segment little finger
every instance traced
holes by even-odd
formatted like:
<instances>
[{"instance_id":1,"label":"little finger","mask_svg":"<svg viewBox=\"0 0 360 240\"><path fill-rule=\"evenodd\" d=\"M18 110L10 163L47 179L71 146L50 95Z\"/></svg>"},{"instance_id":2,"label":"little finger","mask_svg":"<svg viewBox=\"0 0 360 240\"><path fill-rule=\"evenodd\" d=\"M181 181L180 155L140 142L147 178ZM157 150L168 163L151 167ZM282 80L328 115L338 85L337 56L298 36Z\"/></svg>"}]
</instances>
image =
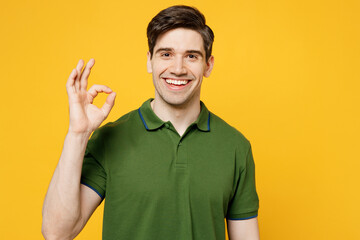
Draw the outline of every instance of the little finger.
<instances>
[{"instance_id":1,"label":"little finger","mask_svg":"<svg viewBox=\"0 0 360 240\"><path fill-rule=\"evenodd\" d=\"M69 77L66 84L66 88L68 93L73 92L75 91L74 86L74 84L77 73L76 69L73 69L69 76Z\"/></svg>"}]
</instances>

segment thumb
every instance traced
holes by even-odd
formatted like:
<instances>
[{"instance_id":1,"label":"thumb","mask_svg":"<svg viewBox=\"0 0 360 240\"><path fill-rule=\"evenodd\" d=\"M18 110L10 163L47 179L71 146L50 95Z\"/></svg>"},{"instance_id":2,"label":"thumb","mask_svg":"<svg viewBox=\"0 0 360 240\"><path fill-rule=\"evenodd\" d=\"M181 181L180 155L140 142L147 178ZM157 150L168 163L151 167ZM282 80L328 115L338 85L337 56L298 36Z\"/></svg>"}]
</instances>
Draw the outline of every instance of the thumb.
<instances>
[{"instance_id":1,"label":"thumb","mask_svg":"<svg viewBox=\"0 0 360 240\"><path fill-rule=\"evenodd\" d=\"M111 110L114 105L116 94L117 93L113 92L111 93L107 96L106 100L101 109L103 112L105 116L105 118L108 116Z\"/></svg>"}]
</instances>

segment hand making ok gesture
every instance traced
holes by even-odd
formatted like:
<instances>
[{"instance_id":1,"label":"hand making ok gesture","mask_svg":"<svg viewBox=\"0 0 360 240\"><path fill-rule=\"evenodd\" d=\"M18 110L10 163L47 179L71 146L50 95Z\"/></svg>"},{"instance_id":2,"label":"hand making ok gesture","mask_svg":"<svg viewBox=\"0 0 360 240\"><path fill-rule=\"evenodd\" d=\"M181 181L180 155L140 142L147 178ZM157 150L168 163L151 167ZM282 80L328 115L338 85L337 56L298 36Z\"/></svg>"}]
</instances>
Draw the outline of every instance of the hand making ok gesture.
<instances>
[{"instance_id":1,"label":"hand making ok gesture","mask_svg":"<svg viewBox=\"0 0 360 240\"><path fill-rule=\"evenodd\" d=\"M90 133L99 127L101 123L105 120L114 104L116 93L114 92L108 87L104 85L94 85L87 91L88 78L91 70L95 63L95 59L90 59L82 72L84 61L80 59L75 69L71 73L68 79L66 86L69 101L70 115L69 132L74 133ZM108 94L106 101L100 109L92 104L95 97L102 92Z\"/></svg>"}]
</instances>

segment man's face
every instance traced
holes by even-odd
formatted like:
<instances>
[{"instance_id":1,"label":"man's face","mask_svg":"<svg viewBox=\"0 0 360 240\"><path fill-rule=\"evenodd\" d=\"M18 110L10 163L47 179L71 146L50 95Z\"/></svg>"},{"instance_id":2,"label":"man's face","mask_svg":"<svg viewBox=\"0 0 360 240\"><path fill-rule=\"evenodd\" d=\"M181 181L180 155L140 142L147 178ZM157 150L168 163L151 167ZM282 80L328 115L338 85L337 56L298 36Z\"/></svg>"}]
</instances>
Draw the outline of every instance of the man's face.
<instances>
[{"instance_id":1,"label":"man's face","mask_svg":"<svg viewBox=\"0 0 360 240\"><path fill-rule=\"evenodd\" d=\"M200 34L193 30L181 28L176 28L163 34L158 37L153 52L152 60L149 51L147 66L148 72L153 74L153 81L155 88L155 98L174 106L185 106L190 103L200 101L200 92L203 76L207 77L210 75L214 62L213 55L206 62L205 50L203 44L203 40Z\"/></svg>"}]
</instances>

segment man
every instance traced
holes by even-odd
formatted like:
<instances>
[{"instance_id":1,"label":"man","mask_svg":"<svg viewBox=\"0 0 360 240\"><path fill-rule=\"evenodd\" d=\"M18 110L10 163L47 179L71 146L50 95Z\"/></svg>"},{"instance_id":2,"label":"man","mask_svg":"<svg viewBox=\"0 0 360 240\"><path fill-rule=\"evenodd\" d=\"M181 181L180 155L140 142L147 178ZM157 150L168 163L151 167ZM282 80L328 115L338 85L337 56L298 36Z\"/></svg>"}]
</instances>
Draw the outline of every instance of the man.
<instances>
[{"instance_id":1,"label":"man","mask_svg":"<svg viewBox=\"0 0 360 240\"><path fill-rule=\"evenodd\" d=\"M162 240L176 239L183 240L215 240L225 239L225 227L224 218L227 218L229 239L259 239L257 218L258 202L255 186L254 165L250 144L243 135L210 112L200 100L200 91L203 78L209 76L214 64L214 58L211 53L214 36L212 30L206 25L204 16L196 9L186 6L173 6L162 11L150 21L147 32L149 47L147 69L152 75L155 88L155 98L145 101L141 107L98 129L109 113L114 104L115 94L108 86L94 85L87 91L87 80L95 60L90 60L82 71L84 62L80 60L76 68L71 73L67 83L70 111L69 131L65 139L63 151L48 190L44 203L42 232L46 239L73 239L82 229L98 205L105 199L103 230L103 239ZM93 100L101 91L109 94L102 109L92 105ZM87 140L94 130L92 137Z\"/></svg>"}]
</instances>

